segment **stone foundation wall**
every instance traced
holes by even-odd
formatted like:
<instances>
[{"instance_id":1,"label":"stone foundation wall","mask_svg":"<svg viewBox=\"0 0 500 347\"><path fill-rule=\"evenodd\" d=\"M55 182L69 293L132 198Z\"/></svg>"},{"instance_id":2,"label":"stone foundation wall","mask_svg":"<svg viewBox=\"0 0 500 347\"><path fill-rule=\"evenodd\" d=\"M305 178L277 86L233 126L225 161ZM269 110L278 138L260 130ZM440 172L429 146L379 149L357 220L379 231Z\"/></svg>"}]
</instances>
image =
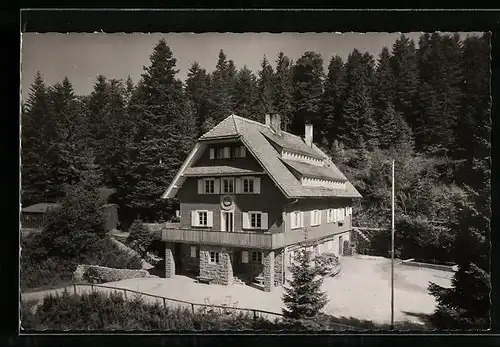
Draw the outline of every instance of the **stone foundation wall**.
<instances>
[{"instance_id":1,"label":"stone foundation wall","mask_svg":"<svg viewBox=\"0 0 500 347\"><path fill-rule=\"evenodd\" d=\"M275 263L275 256L274 251L263 251L263 261L264 267L263 271L264 283L264 290L269 292L273 290L274 284L275 271L274 267Z\"/></svg>"},{"instance_id":2,"label":"stone foundation wall","mask_svg":"<svg viewBox=\"0 0 500 347\"><path fill-rule=\"evenodd\" d=\"M227 285L233 283L233 272L230 255L230 251L224 248L210 247L200 246L200 276L209 277L214 278L214 283ZM210 262L210 252L218 252L220 255L218 264Z\"/></svg>"},{"instance_id":3,"label":"stone foundation wall","mask_svg":"<svg viewBox=\"0 0 500 347\"><path fill-rule=\"evenodd\" d=\"M274 286L277 287L283 285L283 266L284 266L283 262L284 248L275 251L274 264L275 275L274 276Z\"/></svg>"},{"instance_id":4,"label":"stone foundation wall","mask_svg":"<svg viewBox=\"0 0 500 347\"><path fill-rule=\"evenodd\" d=\"M170 243L166 243L165 246L165 274L166 278L172 277L176 272L175 268L174 253L174 244Z\"/></svg>"}]
</instances>

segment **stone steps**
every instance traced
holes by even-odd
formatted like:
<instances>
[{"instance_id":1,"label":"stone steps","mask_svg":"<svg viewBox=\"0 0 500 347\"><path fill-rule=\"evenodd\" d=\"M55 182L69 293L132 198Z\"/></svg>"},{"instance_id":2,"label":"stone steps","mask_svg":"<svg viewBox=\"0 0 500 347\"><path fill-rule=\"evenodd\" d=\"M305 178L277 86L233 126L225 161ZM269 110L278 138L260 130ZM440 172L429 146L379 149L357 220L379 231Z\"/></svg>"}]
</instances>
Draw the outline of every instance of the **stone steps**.
<instances>
[{"instance_id":1,"label":"stone steps","mask_svg":"<svg viewBox=\"0 0 500 347\"><path fill-rule=\"evenodd\" d=\"M244 281L241 279L237 277L233 277L233 284L240 285L246 285L245 281Z\"/></svg>"}]
</instances>

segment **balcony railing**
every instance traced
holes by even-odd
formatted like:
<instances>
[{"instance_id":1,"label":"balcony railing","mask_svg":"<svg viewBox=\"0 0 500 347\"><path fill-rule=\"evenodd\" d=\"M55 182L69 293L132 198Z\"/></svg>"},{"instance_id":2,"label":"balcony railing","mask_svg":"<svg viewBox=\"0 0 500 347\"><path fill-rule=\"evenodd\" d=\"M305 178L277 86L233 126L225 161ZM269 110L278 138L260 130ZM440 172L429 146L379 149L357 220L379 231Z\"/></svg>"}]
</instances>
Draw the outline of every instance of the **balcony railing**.
<instances>
[{"instance_id":1,"label":"balcony railing","mask_svg":"<svg viewBox=\"0 0 500 347\"><path fill-rule=\"evenodd\" d=\"M162 241L169 242L177 242L197 244L250 248L267 249L276 249L301 242L305 240L305 233L304 229L291 230L284 233L242 232L229 232L202 230L183 229L168 226L162 229ZM331 227L311 227L307 228L307 240L312 241L320 239L331 235L345 232L351 229L351 224L350 217L346 219L341 227L336 223L330 223Z\"/></svg>"}]
</instances>

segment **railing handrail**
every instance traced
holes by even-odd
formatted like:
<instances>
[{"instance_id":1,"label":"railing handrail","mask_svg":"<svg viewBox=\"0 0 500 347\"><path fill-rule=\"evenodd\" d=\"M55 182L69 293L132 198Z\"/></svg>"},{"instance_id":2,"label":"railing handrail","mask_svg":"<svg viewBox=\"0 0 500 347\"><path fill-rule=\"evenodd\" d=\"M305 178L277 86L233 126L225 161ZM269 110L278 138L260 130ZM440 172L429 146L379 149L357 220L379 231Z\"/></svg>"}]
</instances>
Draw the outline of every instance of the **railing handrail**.
<instances>
[{"instance_id":1,"label":"railing handrail","mask_svg":"<svg viewBox=\"0 0 500 347\"><path fill-rule=\"evenodd\" d=\"M203 232L218 233L239 234L254 235L266 235L271 236L276 233L273 233L269 231L260 231L262 232L256 231L218 231L220 230L215 231L203 228L203 227L181 228L171 228L165 227L160 230L163 231L167 231L171 230L182 231ZM195 228L200 228L198 229L193 229Z\"/></svg>"},{"instance_id":2,"label":"railing handrail","mask_svg":"<svg viewBox=\"0 0 500 347\"><path fill-rule=\"evenodd\" d=\"M74 283L61 288L61 289L65 289L70 286L80 286L105 288L110 289L129 292L146 296L158 298L190 305L194 305L206 307L220 308L225 309L230 309L270 314L283 317L283 314L281 313L274 312L262 310L249 308L241 308L229 307L220 305L204 304L166 297L158 295L147 293L125 288L106 286L101 284L83 283Z\"/></svg>"}]
</instances>

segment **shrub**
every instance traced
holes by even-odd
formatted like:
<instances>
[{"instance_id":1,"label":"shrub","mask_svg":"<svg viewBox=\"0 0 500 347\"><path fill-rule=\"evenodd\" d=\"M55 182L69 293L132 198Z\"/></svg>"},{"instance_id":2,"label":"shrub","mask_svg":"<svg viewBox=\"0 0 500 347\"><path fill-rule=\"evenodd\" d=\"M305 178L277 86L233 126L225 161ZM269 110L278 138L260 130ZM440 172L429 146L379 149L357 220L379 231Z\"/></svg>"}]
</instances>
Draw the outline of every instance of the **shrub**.
<instances>
[{"instance_id":1,"label":"shrub","mask_svg":"<svg viewBox=\"0 0 500 347\"><path fill-rule=\"evenodd\" d=\"M83 268L83 279L88 281L92 283L101 283L112 282L132 278L141 278L148 277L149 273L145 270L120 269L98 266L89 265ZM80 275L79 271L75 273L75 279L77 279L76 276Z\"/></svg>"},{"instance_id":2,"label":"shrub","mask_svg":"<svg viewBox=\"0 0 500 347\"><path fill-rule=\"evenodd\" d=\"M126 241L126 244L137 252L138 252L141 257L145 257L147 252L149 249L154 238L150 231L140 220L136 220L132 225L129 230L129 235Z\"/></svg>"},{"instance_id":3,"label":"shrub","mask_svg":"<svg viewBox=\"0 0 500 347\"><path fill-rule=\"evenodd\" d=\"M142 260L138 255L134 255L122 250L108 238L102 240L94 247L93 252L85 255L80 263L83 263L93 265L98 265L112 268L125 269L142 269Z\"/></svg>"}]
</instances>

